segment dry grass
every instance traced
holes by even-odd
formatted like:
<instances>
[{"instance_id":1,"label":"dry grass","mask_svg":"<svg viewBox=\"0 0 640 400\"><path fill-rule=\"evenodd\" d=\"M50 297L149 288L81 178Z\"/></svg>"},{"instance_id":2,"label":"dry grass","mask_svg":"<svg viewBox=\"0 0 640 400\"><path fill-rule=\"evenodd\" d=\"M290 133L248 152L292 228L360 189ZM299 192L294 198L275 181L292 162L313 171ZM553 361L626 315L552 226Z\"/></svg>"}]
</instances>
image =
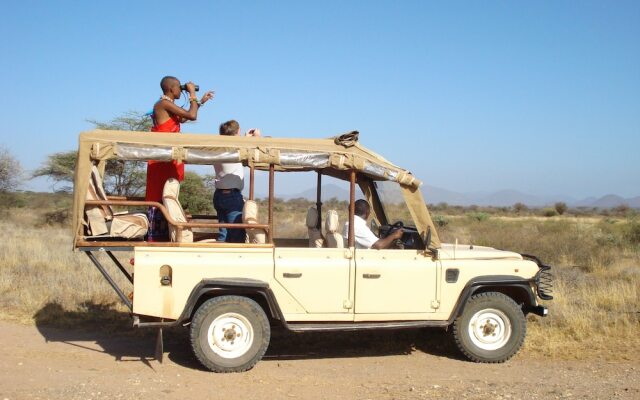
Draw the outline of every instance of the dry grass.
<instances>
[{"instance_id":1,"label":"dry grass","mask_svg":"<svg viewBox=\"0 0 640 400\"><path fill-rule=\"evenodd\" d=\"M439 229L442 241L486 245L537 255L553 266L555 275L554 300L548 303L551 315L546 318L529 316L528 335L524 351L527 356L580 359L598 357L614 359L635 358L640 354L639 320L640 302L640 247L637 222L621 218L614 220L603 217L556 217L549 219L518 217L490 217L483 219L463 216L444 216L448 223ZM26 208L0 213L0 318L20 321L64 325L89 320L107 326L109 321L126 319L126 309L120 305L112 290L83 253L72 253L70 230L62 226L42 226L42 215L31 214ZM279 203L275 204L276 237L307 237L304 221L309 202ZM346 218L346 209L335 203L327 207L341 211L341 222ZM124 288L131 288L123 277L118 283ZM128 260L126 253L120 260Z\"/></svg>"},{"instance_id":2,"label":"dry grass","mask_svg":"<svg viewBox=\"0 0 640 400\"><path fill-rule=\"evenodd\" d=\"M84 254L72 251L71 246L72 241L70 228L58 226L39 226L41 219L26 209L13 210L11 214L3 213L0 223L0 318L29 323L38 317L38 322L65 325L68 319L89 318L103 322L105 316L87 311L98 308L105 309L113 308L124 311L125 307L118 304L113 291ZM122 277L118 282L122 288L127 288L128 281ZM45 309L50 310L46 315L38 311Z\"/></svg>"},{"instance_id":3,"label":"dry grass","mask_svg":"<svg viewBox=\"0 0 640 400\"><path fill-rule=\"evenodd\" d=\"M524 352L530 354L567 358L586 358L595 356L615 359L637 357L640 352L640 338L638 334L640 310L640 244L629 236L637 226L635 221L619 221L589 218L557 217L551 220L502 218L485 220L481 222L464 217L451 217L450 222L441 232L442 240L452 242L457 238L462 243L475 243L537 255L554 267L554 300L546 303L551 312L547 318L529 317L529 330Z\"/></svg>"}]
</instances>

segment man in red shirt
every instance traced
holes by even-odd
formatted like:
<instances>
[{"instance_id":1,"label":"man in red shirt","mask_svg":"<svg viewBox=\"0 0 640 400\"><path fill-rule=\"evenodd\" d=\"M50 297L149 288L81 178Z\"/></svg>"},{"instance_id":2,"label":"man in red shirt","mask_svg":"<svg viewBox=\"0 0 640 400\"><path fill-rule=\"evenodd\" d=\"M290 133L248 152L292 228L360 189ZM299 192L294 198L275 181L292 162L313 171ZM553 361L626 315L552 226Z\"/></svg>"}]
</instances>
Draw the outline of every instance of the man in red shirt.
<instances>
[{"instance_id":1,"label":"man in red shirt","mask_svg":"<svg viewBox=\"0 0 640 400\"><path fill-rule=\"evenodd\" d=\"M214 97L214 93L210 91L204 94L199 102L196 96L195 85L191 82L186 83L185 88L189 95L189 110L182 109L173 102L180 97L182 91L180 81L172 76L166 76L159 82L164 95L155 103L152 116L153 122L152 132L165 132L176 133L180 132L180 122L196 120L198 109L203 106L206 102ZM147 169L146 200L162 202L162 193L165 182L170 178L174 178L180 181L184 180L184 164L175 161L170 162L148 161ZM155 207L151 207L148 212L150 223L148 241L168 240L168 231L166 221L162 215Z\"/></svg>"}]
</instances>

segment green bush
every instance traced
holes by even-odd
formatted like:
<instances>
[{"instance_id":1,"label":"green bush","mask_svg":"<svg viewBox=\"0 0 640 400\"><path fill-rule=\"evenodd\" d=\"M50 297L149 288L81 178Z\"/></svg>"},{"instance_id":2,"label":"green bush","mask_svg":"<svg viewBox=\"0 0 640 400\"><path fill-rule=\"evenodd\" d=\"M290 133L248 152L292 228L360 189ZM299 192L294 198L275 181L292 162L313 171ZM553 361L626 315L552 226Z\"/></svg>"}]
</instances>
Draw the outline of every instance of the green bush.
<instances>
[{"instance_id":1,"label":"green bush","mask_svg":"<svg viewBox=\"0 0 640 400\"><path fill-rule=\"evenodd\" d=\"M434 215L433 217L433 221L436 226L439 227L444 227L448 225L449 223L449 221L445 216L441 215Z\"/></svg>"},{"instance_id":2,"label":"green bush","mask_svg":"<svg viewBox=\"0 0 640 400\"><path fill-rule=\"evenodd\" d=\"M22 193L8 192L0 192L0 209L5 208L7 209L12 208L22 208L26 206L27 202L24 195Z\"/></svg>"},{"instance_id":3,"label":"green bush","mask_svg":"<svg viewBox=\"0 0 640 400\"><path fill-rule=\"evenodd\" d=\"M64 226L70 223L70 209L62 209L48 212L47 211L44 215L42 223L46 225L57 225Z\"/></svg>"},{"instance_id":4,"label":"green bush","mask_svg":"<svg viewBox=\"0 0 640 400\"><path fill-rule=\"evenodd\" d=\"M548 207L550 208L545 208L541 211L543 216L548 217L552 217L558 215L558 211L557 213L556 209L552 208Z\"/></svg>"},{"instance_id":5,"label":"green bush","mask_svg":"<svg viewBox=\"0 0 640 400\"><path fill-rule=\"evenodd\" d=\"M482 212L475 211L473 212L467 213L467 216L471 219L476 221L481 222L485 221L489 219L489 214Z\"/></svg>"},{"instance_id":6,"label":"green bush","mask_svg":"<svg viewBox=\"0 0 640 400\"><path fill-rule=\"evenodd\" d=\"M512 206L513 210L516 214L520 214L528 211L528 208L524 203L518 202Z\"/></svg>"},{"instance_id":7,"label":"green bush","mask_svg":"<svg viewBox=\"0 0 640 400\"><path fill-rule=\"evenodd\" d=\"M189 171L185 173L184 181L181 183L180 194L180 202L185 211L191 214L207 214L213 212L212 193L207 189L201 176L194 172Z\"/></svg>"},{"instance_id":8,"label":"green bush","mask_svg":"<svg viewBox=\"0 0 640 400\"><path fill-rule=\"evenodd\" d=\"M562 202L558 202L554 204L554 208L556 212L560 215L562 215L566 212L568 207L567 207L566 203Z\"/></svg>"},{"instance_id":9,"label":"green bush","mask_svg":"<svg viewBox=\"0 0 640 400\"><path fill-rule=\"evenodd\" d=\"M636 245L640 244L640 223L636 221L631 221L626 228L625 235L624 235L626 240L631 244Z\"/></svg>"}]
</instances>

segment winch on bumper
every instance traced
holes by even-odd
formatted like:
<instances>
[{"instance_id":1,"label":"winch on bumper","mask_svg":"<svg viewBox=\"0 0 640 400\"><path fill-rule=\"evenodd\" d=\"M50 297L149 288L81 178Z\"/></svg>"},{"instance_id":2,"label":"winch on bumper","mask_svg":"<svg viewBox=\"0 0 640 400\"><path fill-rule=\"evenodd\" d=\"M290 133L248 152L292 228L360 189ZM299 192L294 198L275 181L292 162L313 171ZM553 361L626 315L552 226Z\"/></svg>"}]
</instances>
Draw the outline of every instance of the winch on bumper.
<instances>
[{"instance_id":1,"label":"winch on bumper","mask_svg":"<svg viewBox=\"0 0 640 400\"><path fill-rule=\"evenodd\" d=\"M553 276L551 272L551 266L545 264L536 256L525 254L521 254L523 258L535 262L538 266L539 270L535 276L532 282L538 297L543 300L553 300L552 290L553 292ZM531 308L531 312L535 314L543 317L548 315L548 311L547 307L540 305Z\"/></svg>"}]
</instances>

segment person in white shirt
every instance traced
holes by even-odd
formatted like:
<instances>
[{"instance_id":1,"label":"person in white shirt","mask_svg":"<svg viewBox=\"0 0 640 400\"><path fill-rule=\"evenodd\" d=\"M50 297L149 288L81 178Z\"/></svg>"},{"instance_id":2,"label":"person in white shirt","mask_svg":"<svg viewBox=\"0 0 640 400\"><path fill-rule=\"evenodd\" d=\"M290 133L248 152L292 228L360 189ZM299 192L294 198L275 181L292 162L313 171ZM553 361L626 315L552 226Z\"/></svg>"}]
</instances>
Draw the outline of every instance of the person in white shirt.
<instances>
[{"instance_id":1,"label":"person in white shirt","mask_svg":"<svg viewBox=\"0 0 640 400\"><path fill-rule=\"evenodd\" d=\"M213 204L217 214L219 223L241 223L244 200L242 196L242 191L244 187L244 168L242 163L219 163L214 164L215 176L215 190L213 198ZM245 243L245 233L244 229L232 229L220 228L219 233L218 240L224 242L241 243ZM219 134L227 136L238 136L240 133L240 127L238 122L234 120L230 120L220 125ZM258 129L252 129L246 132L246 136L252 136L259 137L261 134Z\"/></svg>"},{"instance_id":2,"label":"person in white shirt","mask_svg":"<svg viewBox=\"0 0 640 400\"><path fill-rule=\"evenodd\" d=\"M384 238L380 239L373 233L367 225L367 220L370 215L371 209L369 204L366 200L360 199L355 202L354 228L355 244L357 249L384 249L392 247L395 240L401 238L404 231L400 228L392 232L391 234ZM349 222L346 222L344 227L343 234L345 241L348 241Z\"/></svg>"}]
</instances>

